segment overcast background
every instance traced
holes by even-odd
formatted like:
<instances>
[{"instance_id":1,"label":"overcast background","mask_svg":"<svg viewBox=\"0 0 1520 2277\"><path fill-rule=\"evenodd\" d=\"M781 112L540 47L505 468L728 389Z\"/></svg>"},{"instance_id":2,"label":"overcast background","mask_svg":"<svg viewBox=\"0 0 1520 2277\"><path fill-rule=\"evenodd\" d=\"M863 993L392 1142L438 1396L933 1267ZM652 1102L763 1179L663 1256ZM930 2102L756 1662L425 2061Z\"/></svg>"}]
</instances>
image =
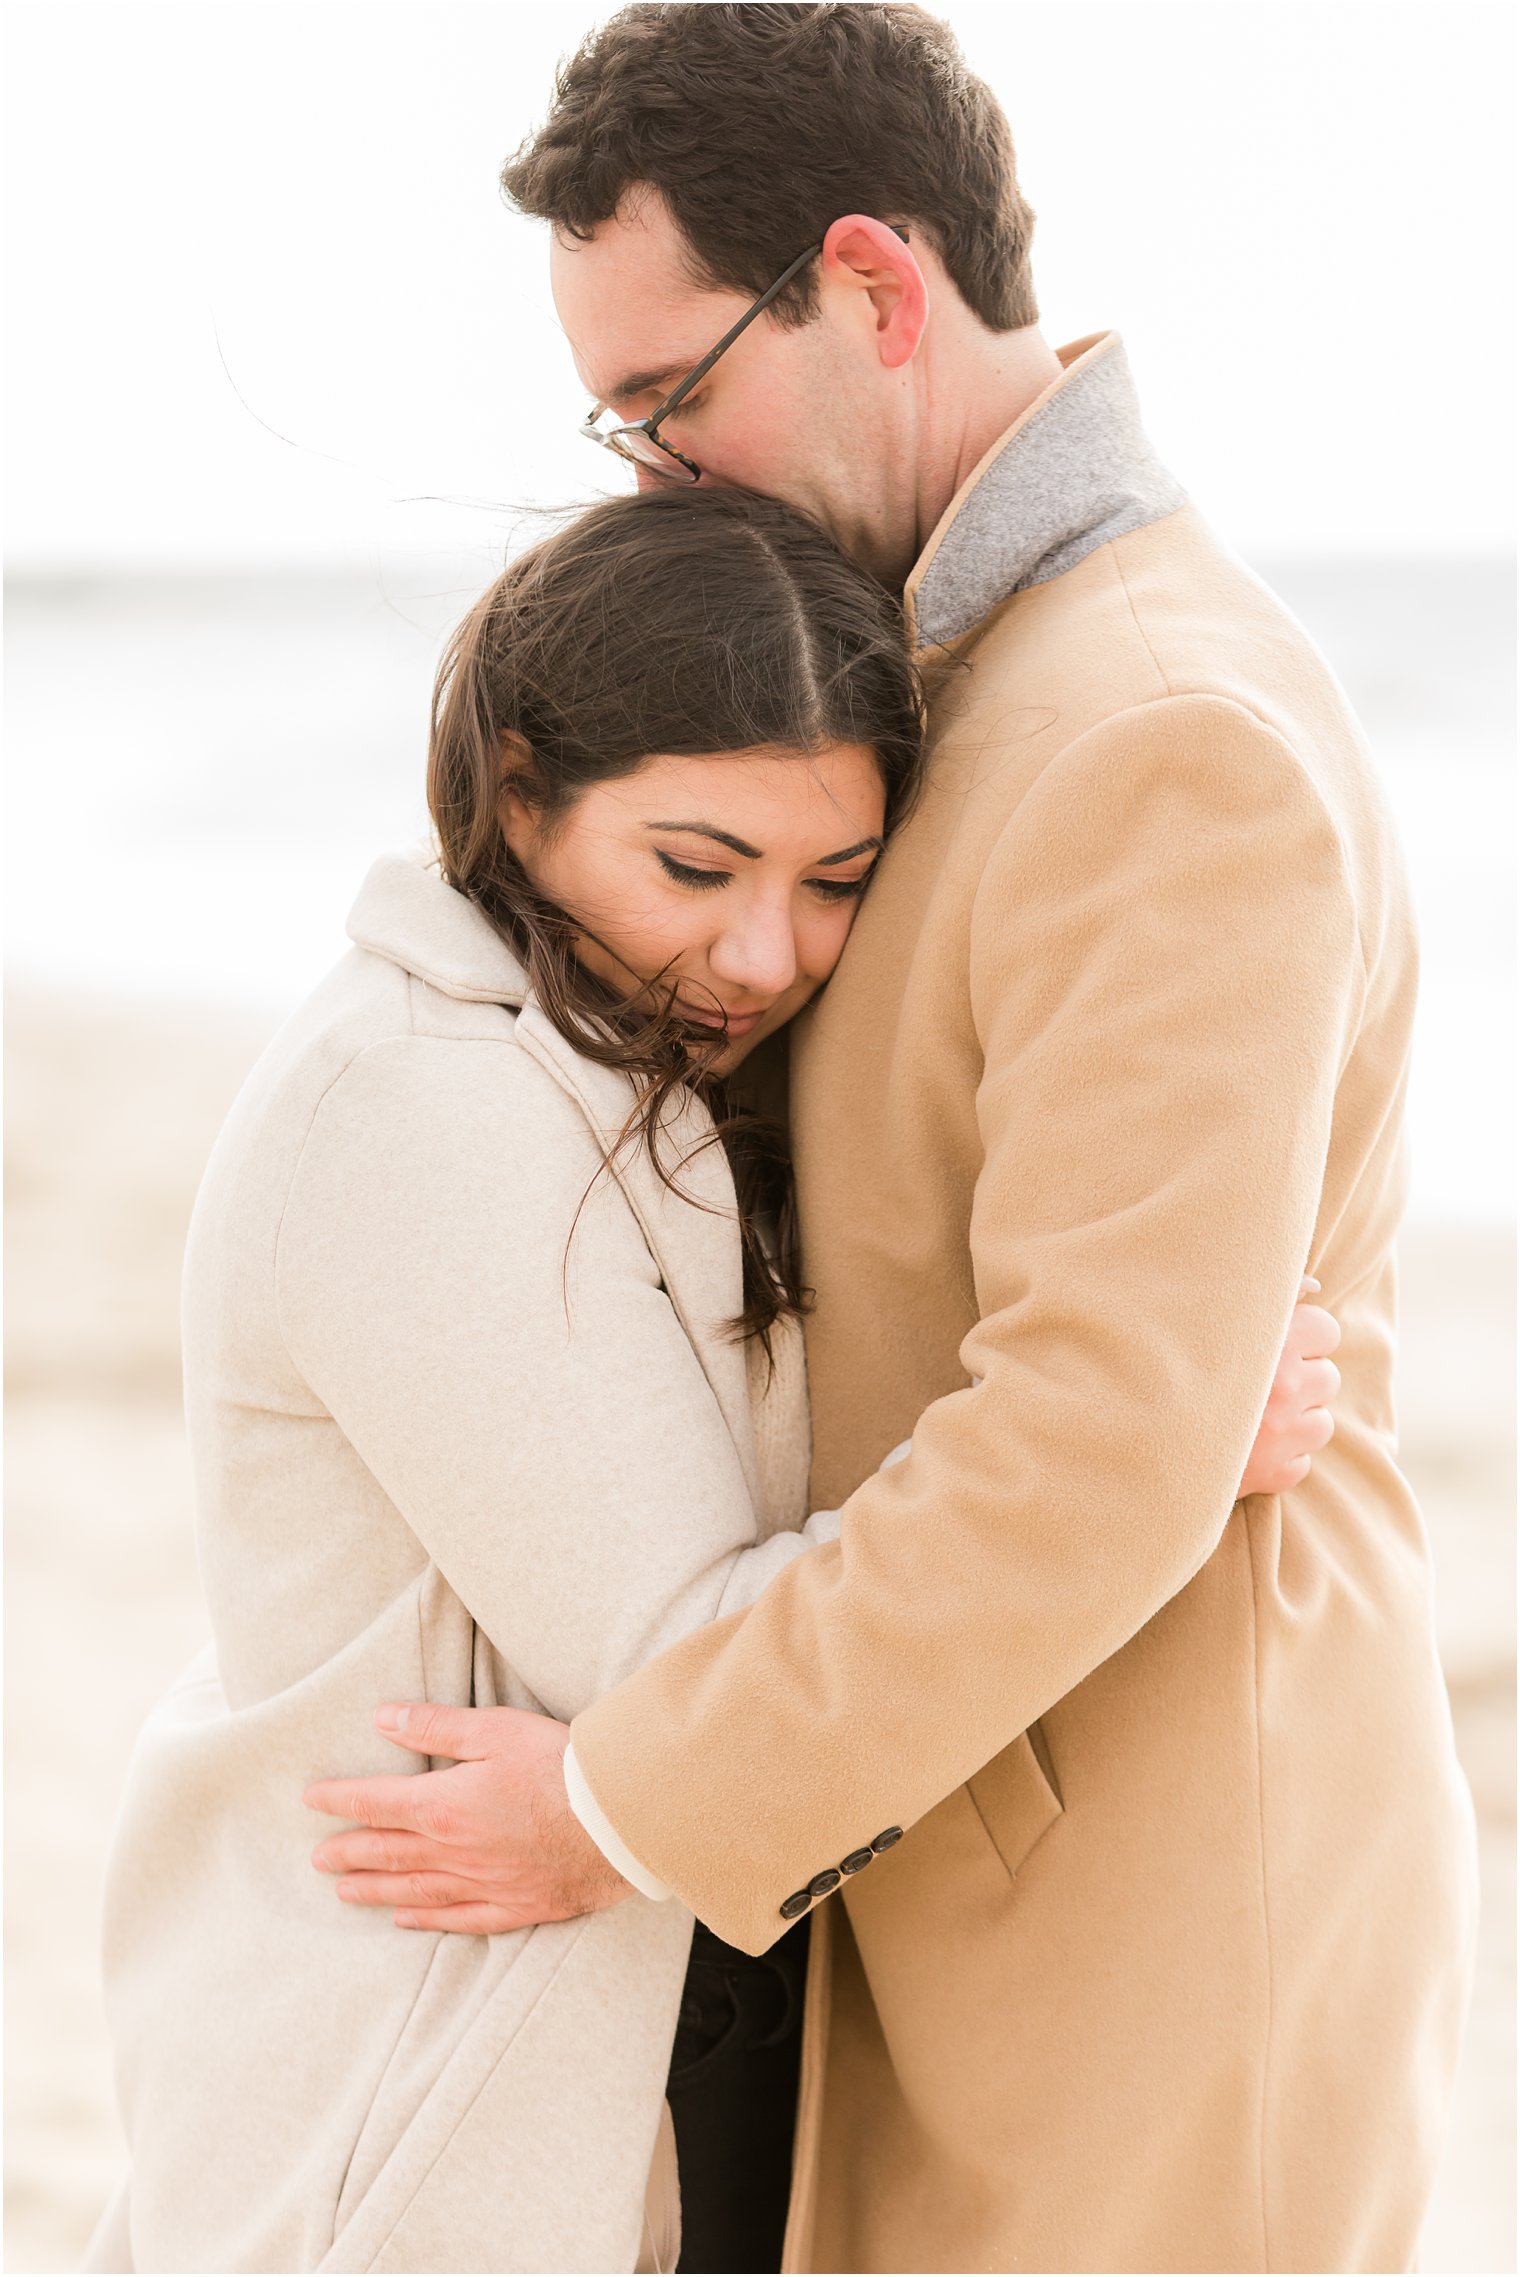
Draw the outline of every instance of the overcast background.
<instances>
[{"instance_id":1,"label":"overcast background","mask_svg":"<svg viewBox=\"0 0 1520 2277\"><path fill-rule=\"evenodd\" d=\"M578 493L594 478L573 428L580 397L547 297L540 230L505 216L494 191L500 160L541 115L555 62L596 18L581 6L431 3L26 5L11 5L8 164L12 195L9 543L14 563L352 559L377 547L480 542L469 511L404 504L419 493L491 501ZM1012 117L1023 182L1038 212L1037 258L1047 329L1059 341L1114 324L1128 335L1155 441L1242 551L1452 553L1506 549L1512 538L1512 11L1505 5L1182 4L1001 4L944 10Z\"/></svg>"},{"instance_id":2,"label":"overcast background","mask_svg":"<svg viewBox=\"0 0 1520 2277\"><path fill-rule=\"evenodd\" d=\"M595 18L580 6L472 4L55 4L10 7L9 563L12 601L9 945L13 971L37 978L288 1006L338 951L341 916L374 849L418 836L425 694L440 635L515 542L518 506L587 497L619 473L574 433L584 406L547 297L542 230L502 209L498 164L541 114L555 63ZM1008 106L1031 199L1047 331L1059 342L1110 324L1124 330L1157 444L1227 539L1279 583L1364 705L1411 850L1427 936L1427 996L1413 1111L1416 1199L1462 1214L1510 1215L1514 1084L1494 1041L1509 1013L1508 552L1514 484L1512 13L1502 5L1069 4L951 8L968 53ZM72 893L59 894L55 861L64 785Z\"/></svg>"},{"instance_id":3,"label":"overcast background","mask_svg":"<svg viewBox=\"0 0 1520 2277\"><path fill-rule=\"evenodd\" d=\"M619 485L574 431L584 405L547 296L543 236L495 191L504 154L538 121L557 62L598 17L583 8L498 0L14 0L7 11L9 2266L71 2267L119 2161L93 1953L101 1864L130 1736L202 1629L178 1417L175 1292L184 1216L219 1115L270 1028L343 948L343 914L376 851L417 838L429 680L446 631L522 532L521 509ZM1425 2267L1513 2269L1514 12L1507 4L1343 5L1338 0L991 0L943 9L1013 119L1048 333L1061 342L1104 327L1123 331L1153 439L1220 533L1286 595L1343 678L1367 726L1410 861L1424 941L1401 1384L1406 1458L1432 1522L1443 1654L1483 1825L1488 1902L1478 2009Z\"/></svg>"}]
</instances>

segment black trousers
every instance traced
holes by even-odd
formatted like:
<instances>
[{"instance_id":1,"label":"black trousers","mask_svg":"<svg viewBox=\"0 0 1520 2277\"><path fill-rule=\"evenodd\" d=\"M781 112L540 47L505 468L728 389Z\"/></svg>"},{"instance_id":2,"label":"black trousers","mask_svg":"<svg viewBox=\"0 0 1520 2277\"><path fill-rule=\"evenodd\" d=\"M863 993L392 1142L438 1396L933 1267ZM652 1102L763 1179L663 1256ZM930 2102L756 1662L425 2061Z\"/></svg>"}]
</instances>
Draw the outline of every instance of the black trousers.
<instances>
[{"instance_id":1,"label":"black trousers","mask_svg":"<svg viewBox=\"0 0 1520 2277\"><path fill-rule=\"evenodd\" d=\"M750 1956L728 1945L699 1923L695 1930L667 2087L675 2132L680 2179L682 2245L677 2271L711 2277L778 2271L788 2209L809 1923L805 1915L763 1957Z\"/></svg>"}]
</instances>

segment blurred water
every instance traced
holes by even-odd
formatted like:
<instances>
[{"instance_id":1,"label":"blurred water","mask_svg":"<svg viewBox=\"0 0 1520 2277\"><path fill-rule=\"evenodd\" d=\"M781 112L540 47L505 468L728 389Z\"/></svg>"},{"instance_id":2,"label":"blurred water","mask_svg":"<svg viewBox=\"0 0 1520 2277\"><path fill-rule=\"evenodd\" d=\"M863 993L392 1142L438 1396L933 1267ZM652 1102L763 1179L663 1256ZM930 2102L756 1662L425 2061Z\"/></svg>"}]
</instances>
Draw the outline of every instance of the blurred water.
<instances>
[{"instance_id":1,"label":"blurred water","mask_svg":"<svg viewBox=\"0 0 1520 2277\"><path fill-rule=\"evenodd\" d=\"M444 634L497 567L485 546L474 558L405 559L319 574L20 579L9 586L6 637L9 708L8 952L15 975L55 986L286 1009L344 948L343 917L371 857L426 834L422 776L430 682ZM1513 570L1505 560L1314 560L1257 563L1329 656L1366 724L1407 848L1425 942L1423 996L1410 1110L1417 1210L1489 1220L1514 1214Z\"/></svg>"}]
</instances>

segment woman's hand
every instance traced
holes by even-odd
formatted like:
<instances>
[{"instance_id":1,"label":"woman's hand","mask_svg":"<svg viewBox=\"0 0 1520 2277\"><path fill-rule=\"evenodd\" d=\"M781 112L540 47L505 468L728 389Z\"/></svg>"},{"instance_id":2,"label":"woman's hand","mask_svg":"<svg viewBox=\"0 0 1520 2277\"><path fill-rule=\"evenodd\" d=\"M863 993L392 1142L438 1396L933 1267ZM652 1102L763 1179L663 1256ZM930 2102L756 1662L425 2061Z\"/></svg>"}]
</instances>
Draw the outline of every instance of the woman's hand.
<instances>
[{"instance_id":1,"label":"woman's hand","mask_svg":"<svg viewBox=\"0 0 1520 2277\"><path fill-rule=\"evenodd\" d=\"M1311 1469L1312 1454L1327 1445L1336 1427L1328 1404L1340 1389L1341 1375L1330 1356L1342 1340L1339 1325L1328 1311L1303 1299L1319 1293L1319 1282L1305 1279L1247 1466L1237 1496L1282 1493L1298 1485Z\"/></svg>"}]
</instances>

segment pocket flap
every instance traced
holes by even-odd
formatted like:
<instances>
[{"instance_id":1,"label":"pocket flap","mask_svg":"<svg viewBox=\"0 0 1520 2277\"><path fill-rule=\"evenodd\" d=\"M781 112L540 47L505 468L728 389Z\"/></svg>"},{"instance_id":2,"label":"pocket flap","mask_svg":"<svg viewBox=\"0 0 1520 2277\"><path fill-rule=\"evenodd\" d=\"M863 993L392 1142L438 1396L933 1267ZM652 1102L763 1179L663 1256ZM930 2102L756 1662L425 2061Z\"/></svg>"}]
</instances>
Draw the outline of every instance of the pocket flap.
<instances>
[{"instance_id":1,"label":"pocket flap","mask_svg":"<svg viewBox=\"0 0 1520 2277\"><path fill-rule=\"evenodd\" d=\"M1063 1813L1063 1804L1034 1747L1028 1731L967 1781L967 1788L993 1844L1011 1877L1016 1874L1040 1839Z\"/></svg>"}]
</instances>

